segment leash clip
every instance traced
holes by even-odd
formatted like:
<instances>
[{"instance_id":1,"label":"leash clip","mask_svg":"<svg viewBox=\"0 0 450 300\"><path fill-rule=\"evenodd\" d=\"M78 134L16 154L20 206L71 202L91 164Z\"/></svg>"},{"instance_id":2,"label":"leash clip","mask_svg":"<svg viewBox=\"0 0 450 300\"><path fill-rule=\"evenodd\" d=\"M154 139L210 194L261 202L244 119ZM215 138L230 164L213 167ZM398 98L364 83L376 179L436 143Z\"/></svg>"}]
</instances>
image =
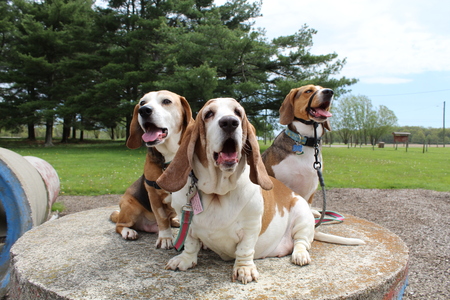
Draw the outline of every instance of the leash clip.
<instances>
[{"instance_id":1,"label":"leash clip","mask_svg":"<svg viewBox=\"0 0 450 300\"><path fill-rule=\"evenodd\" d=\"M192 205L189 203L182 206L182 211L184 212L189 211L193 211Z\"/></svg>"},{"instance_id":2,"label":"leash clip","mask_svg":"<svg viewBox=\"0 0 450 300\"><path fill-rule=\"evenodd\" d=\"M191 179L191 183L189 187L188 191L186 194L187 200L187 204L185 205L190 205L190 200L194 197L198 190L197 185L197 181L198 181L192 171L189 176Z\"/></svg>"}]
</instances>

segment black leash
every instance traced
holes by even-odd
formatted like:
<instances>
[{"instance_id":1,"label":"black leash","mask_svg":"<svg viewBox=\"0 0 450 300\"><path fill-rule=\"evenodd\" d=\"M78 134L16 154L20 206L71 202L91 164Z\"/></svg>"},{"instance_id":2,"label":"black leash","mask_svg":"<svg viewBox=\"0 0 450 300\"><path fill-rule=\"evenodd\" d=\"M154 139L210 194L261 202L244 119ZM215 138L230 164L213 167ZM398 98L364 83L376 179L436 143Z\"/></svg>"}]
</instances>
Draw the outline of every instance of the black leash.
<instances>
[{"instance_id":1,"label":"black leash","mask_svg":"<svg viewBox=\"0 0 450 300\"><path fill-rule=\"evenodd\" d=\"M314 154L315 158L315 162L313 163L313 167L316 171L318 176L323 195L323 201L321 214L320 218L316 224L315 225L316 228L321 225L322 222L324 218L326 211L326 195L324 179L322 173L321 168L322 166L320 161L319 158L320 151L319 146L319 142L316 142L314 146L315 153ZM318 141L317 138L317 128L319 124L320 123L314 122L313 127L314 125L314 136L316 141Z\"/></svg>"},{"instance_id":2,"label":"black leash","mask_svg":"<svg viewBox=\"0 0 450 300\"><path fill-rule=\"evenodd\" d=\"M322 189L323 197L323 201L321 215L319 221L315 225L316 228L321 225L322 222L326 213L326 198L325 185L323 175L321 169L322 166L319 160L320 149L319 148L320 140L317 136L317 128L319 125L319 123L312 120L305 120L295 117L294 119L303 123L307 125L313 125L314 129L314 142L315 140L314 147L315 152L314 154L315 158L315 162L313 163L313 167L316 171L318 176L320 185ZM308 113L311 109L312 101L318 90L310 96L306 110Z\"/></svg>"}]
</instances>

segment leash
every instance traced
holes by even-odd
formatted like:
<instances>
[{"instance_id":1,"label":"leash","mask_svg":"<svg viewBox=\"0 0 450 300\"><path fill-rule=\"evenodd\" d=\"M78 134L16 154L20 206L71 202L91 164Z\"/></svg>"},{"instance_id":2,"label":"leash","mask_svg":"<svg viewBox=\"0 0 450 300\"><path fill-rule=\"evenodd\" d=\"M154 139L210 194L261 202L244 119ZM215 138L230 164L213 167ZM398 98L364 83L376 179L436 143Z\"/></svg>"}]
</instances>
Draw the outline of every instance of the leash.
<instances>
[{"instance_id":1,"label":"leash","mask_svg":"<svg viewBox=\"0 0 450 300\"><path fill-rule=\"evenodd\" d=\"M177 251L181 251L184 246L184 243L189 232L189 228L192 221L193 215L197 215L203 211L201 200L198 192L198 188L197 184L198 180L194 174L192 170L190 174L191 182L188 192L186 194L187 199L187 203L182 207L182 214L180 228L176 239L174 243L174 247Z\"/></svg>"},{"instance_id":2,"label":"leash","mask_svg":"<svg viewBox=\"0 0 450 300\"><path fill-rule=\"evenodd\" d=\"M320 185L322 189L323 197L323 202L322 207L321 214L320 218L316 219L316 223L315 226L316 228L321 225L324 219L326 212L326 196L325 185L323 175L321 169L322 165L319 159L320 150L319 147L321 138L317 138L317 128L319 125L319 123L313 120L306 120L298 118L294 116L294 119L303 123L307 125L313 125L314 129L314 138L310 141L313 143L315 160L312 167L316 170ZM305 145L302 141L299 141L292 137L291 130L287 129L284 132L298 143L293 146L293 151L298 155L303 154L302 147L301 145L298 145L299 142ZM312 101L318 90L317 90L310 96L306 110L308 113L311 109ZM306 138L297 133L297 137L301 140ZM310 144L306 146L311 146ZM305 143L308 141L307 139Z\"/></svg>"},{"instance_id":3,"label":"leash","mask_svg":"<svg viewBox=\"0 0 450 300\"><path fill-rule=\"evenodd\" d=\"M289 136L296 143L292 146L292 150L296 155L300 155L304 154L303 147L304 146L314 147L314 154L315 160L312 167L316 170L320 185L322 189L323 195L323 202L321 214L320 218L316 219L316 227L320 226L324 219L326 213L327 215L326 206L326 196L325 185L323 175L321 169L322 165L319 159L320 151L320 146L321 138L317 136L317 128L319 125L319 123L313 121L312 124L314 128L314 138L304 136L291 130L287 128L284 130L285 134Z\"/></svg>"},{"instance_id":4,"label":"leash","mask_svg":"<svg viewBox=\"0 0 450 300\"><path fill-rule=\"evenodd\" d=\"M341 214L337 212L333 211L325 211L325 216L322 221L322 224L332 224L341 223L344 221L345 217ZM317 224L320 218L316 218L315 221ZM321 212L322 214L322 211L318 211Z\"/></svg>"},{"instance_id":5,"label":"leash","mask_svg":"<svg viewBox=\"0 0 450 300\"><path fill-rule=\"evenodd\" d=\"M326 211L326 193L324 180L323 175L321 169L322 165L320 161L319 160L320 149L319 148L319 142L317 142L314 146L315 153L314 154L315 158L315 162L313 163L313 167L316 171L319 179L320 187L321 185L323 195L323 199L321 215L318 221L316 222L315 227L316 228L321 225L324 219ZM317 128L319 124L316 122L313 123L314 129L314 137L317 141Z\"/></svg>"}]
</instances>

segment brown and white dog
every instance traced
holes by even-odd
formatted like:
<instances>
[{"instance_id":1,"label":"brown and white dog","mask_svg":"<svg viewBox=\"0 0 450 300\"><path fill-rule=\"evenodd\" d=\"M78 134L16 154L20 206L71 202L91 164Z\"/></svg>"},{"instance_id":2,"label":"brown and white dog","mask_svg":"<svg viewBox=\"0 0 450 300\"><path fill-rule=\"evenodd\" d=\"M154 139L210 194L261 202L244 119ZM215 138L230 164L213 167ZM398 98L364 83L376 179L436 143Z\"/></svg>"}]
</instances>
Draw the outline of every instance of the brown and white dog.
<instances>
[{"instance_id":1,"label":"brown and white dog","mask_svg":"<svg viewBox=\"0 0 450 300\"><path fill-rule=\"evenodd\" d=\"M144 174L128 188L119 203L120 210L112 213L110 219L116 223L116 232L122 235L123 239L136 239L138 235L136 230L159 233L156 246L165 249L173 248L171 225L179 226L176 214L171 205L171 194L156 185L156 180L161 174L174 157L180 145L181 138L184 134L189 123L193 121L192 114L189 104L185 98L169 91L149 92L141 98L135 107L130 127L130 135L127 141L127 146L131 149L139 148L144 142L148 149L144 169Z\"/></svg>"},{"instance_id":2,"label":"brown and white dog","mask_svg":"<svg viewBox=\"0 0 450 300\"><path fill-rule=\"evenodd\" d=\"M172 205L179 214L187 201L187 193L191 185L190 174L191 170L198 180L197 187L201 200L203 211L193 216L185 243L183 252L169 261L165 269L186 270L197 265L197 254L203 244L218 254L225 260L235 259L232 278L240 281L244 284L258 279L258 272L253 260L266 257L279 257L292 254L292 263L299 265L304 265L310 262L309 250L314 236L314 218L306 201L277 180L268 176L261 159L254 128L248 120L243 108L236 100L229 98L219 98L208 101L198 114L194 123L190 126L172 163L157 181L160 186L172 193Z\"/></svg>"},{"instance_id":3,"label":"brown and white dog","mask_svg":"<svg viewBox=\"0 0 450 300\"><path fill-rule=\"evenodd\" d=\"M273 143L261 156L269 175L275 177L295 192L308 200L309 205L312 204L319 181L315 166L315 150L314 146L316 142L321 150L321 137L325 134L325 130L332 130L328 119L333 115L329 112L334 94L331 89L313 85L307 85L299 88L292 89L283 102L280 109L280 123L288 126L276 138ZM365 244L362 240L358 239L339 237L316 232L315 239L322 241L342 244L355 245ZM317 157L321 163L320 170L323 166L321 151L320 150ZM315 134L314 123L318 124ZM320 212L312 211L317 216Z\"/></svg>"}]
</instances>

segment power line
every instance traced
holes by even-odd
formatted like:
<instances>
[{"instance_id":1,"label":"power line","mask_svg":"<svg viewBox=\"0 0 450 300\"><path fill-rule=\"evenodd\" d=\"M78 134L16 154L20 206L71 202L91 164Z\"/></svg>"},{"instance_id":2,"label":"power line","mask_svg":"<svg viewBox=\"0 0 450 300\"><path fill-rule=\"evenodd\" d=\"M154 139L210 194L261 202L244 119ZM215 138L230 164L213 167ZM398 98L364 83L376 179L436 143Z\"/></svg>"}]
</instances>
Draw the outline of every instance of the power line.
<instances>
[{"instance_id":1,"label":"power line","mask_svg":"<svg viewBox=\"0 0 450 300\"><path fill-rule=\"evenodd\" d=\"M407 93L397 94L379 95L370 95L367 97L381 97L396 96L413 95L417 94L434 93L439 92L450 91L450 89L445 89L441 90L427 91L421 92Z\"/></svg>"}]
</instances>

